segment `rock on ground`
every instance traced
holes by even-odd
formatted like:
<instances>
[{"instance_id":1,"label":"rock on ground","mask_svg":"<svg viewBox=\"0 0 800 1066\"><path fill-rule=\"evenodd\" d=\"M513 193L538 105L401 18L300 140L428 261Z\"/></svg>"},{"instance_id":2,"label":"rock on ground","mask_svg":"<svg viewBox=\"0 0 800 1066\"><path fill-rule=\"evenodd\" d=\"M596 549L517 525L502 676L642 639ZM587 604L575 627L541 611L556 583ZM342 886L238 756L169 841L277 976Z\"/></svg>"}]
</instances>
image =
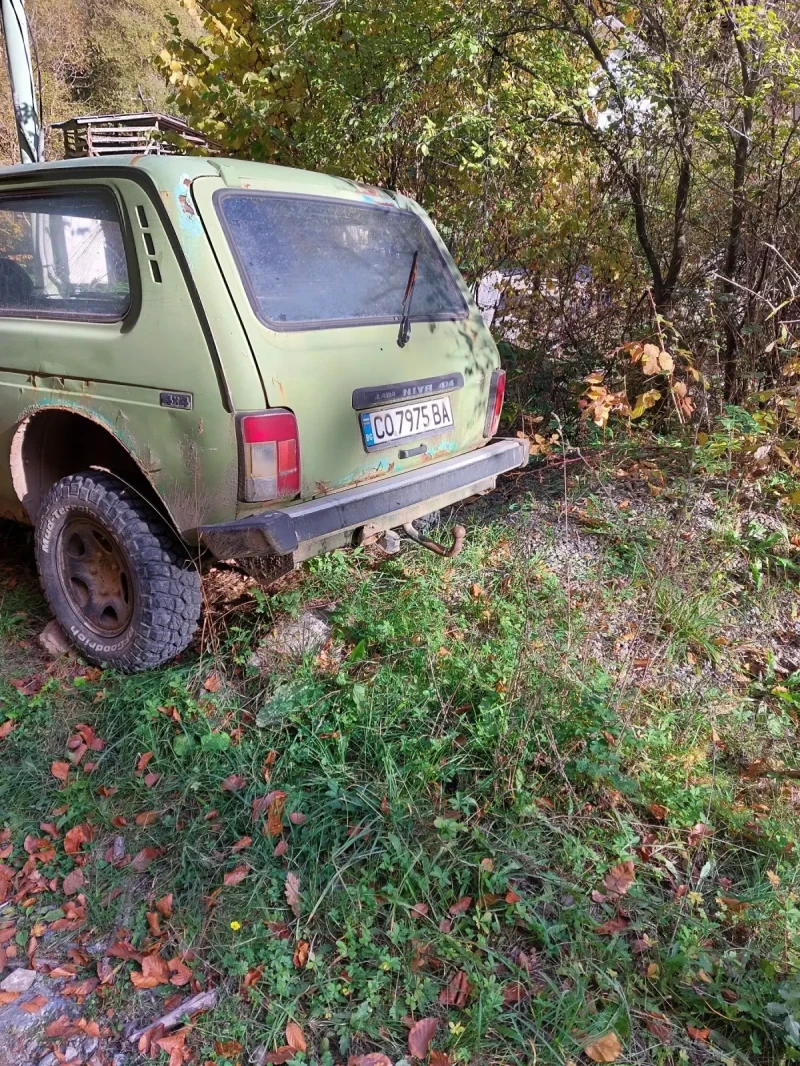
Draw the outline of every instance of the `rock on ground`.
<instances>
[{"instance_id":1,"label":"rock on ground","mask_svg":"<svg viewBox=\"0 0 800 1066\"><path fill-rule=\"evenodd\" d=\"M74 1019L82 1013L74 1001L54 993L53 987L38 977L14 1003L0 1008L0 1063L4 1066L29 1066L39 1061L47 1049L39 1043L44 1041L44 1028L63 1014ZM36 995L44 995L47 1001L41 1009L32 1014L23 1010L21 1005ZM37 1049L33 1054L31 1048Z\"/></svg>"},{"instance_id":2,"label":"rock on ground","mask_svg":"<svg viewBox=\"0 0 800 1066\"><path fill-rule=\"evenodd\" d=\"M315 654L326 644L331 634L331 625L325 614L321 611L309 610L303 612L298 618L278 625L256 650L250 664L259 669L267 668L274 658L285 658L300 659L306 654Z\"/></svg>"},{"instance_id":3,"label":"rock on ground","mask_svg":"<svg viewBox=\"0 0 800 1066\"><path fill-rule=\"evenodd\" d=\"M27 992L31 987L36 979L36 971L22 968L17 968L10 973L0 984L0 991L11 993L20 993Z\"/></svg>"},{"instance_id":4,"label":"rock on ground","mask_svg":"<svg viewBox=\"0 0 800 1066\"><path fill-rule=\"evenodd\" d=\"M67 653L71 650L71 644L60 625L57 621L52 620L45 627L43 631L39 634L38 641L46 653L54 657L58 657Z\"/></svg>"}]
</instances>

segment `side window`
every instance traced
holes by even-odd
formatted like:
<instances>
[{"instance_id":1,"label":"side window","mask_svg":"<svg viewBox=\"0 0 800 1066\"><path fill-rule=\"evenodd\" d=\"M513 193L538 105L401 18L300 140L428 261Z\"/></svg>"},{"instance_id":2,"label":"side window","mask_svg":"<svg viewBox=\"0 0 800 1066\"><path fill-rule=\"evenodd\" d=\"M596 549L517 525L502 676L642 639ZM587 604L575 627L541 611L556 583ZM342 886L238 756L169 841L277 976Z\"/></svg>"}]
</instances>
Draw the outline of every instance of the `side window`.
<instances>
[{"instance_id":1,"label":"side window","mask_svg":"<svg viewBox=\"0 0 800 1066\"><path fill-rule=\"evenodd\" d=\"M119 320L130 307L130 286L118 207L110 191L97 188L73 189L32 195L0 194L0 315L93 320Z\"/></svg>"}]
</instances>

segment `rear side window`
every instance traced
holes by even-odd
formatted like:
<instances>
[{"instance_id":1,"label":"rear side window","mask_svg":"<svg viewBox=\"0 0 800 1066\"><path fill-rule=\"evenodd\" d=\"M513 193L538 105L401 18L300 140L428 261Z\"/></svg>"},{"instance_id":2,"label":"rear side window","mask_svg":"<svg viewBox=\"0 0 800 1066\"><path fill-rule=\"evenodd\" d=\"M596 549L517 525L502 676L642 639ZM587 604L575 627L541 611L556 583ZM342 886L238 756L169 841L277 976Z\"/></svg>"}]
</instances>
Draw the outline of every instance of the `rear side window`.
<instances>
[{"instance_id":1,"label":"rear side window","mask_svg":"<svg viewBox=\"0 0 800 1066\"><path fill-rule=\"evenodd\" d=\"M225 190L216 194L216 204L254 309L263 321L275 329L307 329L344 325L398 322L415 252L418 252L417 279L411 302L412 321L464 318L468 310L458 285L427 227L416 214L402 209L311 197Z\"/></svg>"},{"instance_id":2,"label":"rear side window","mask_svg":"<svg viewBox=\"0 0 800 1066\"><path fill-rule=\"evenodd\" d=\"M100 189L72 189L28 196L0 194L0 314L90 320L119 320L130 307L130 285L118 207L111 191Z\"/></svg>"}]
</instances>

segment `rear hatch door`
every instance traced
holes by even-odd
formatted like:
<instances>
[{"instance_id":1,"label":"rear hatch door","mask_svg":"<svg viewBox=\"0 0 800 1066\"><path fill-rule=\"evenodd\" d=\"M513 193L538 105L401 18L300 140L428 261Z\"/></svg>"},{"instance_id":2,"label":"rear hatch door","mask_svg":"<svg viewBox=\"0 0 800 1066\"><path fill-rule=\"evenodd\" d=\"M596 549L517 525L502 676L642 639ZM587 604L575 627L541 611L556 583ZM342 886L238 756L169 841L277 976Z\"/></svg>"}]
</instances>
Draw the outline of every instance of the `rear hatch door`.
<instances>
[{"instance_id":1,"label":"rear hatch door","mask_svg":"<svg viewBox=\"0 0 800 1066\"><path fill-rule=\"evenodd\" d=\"M213 246L225 282L249 338L270 406L291 409L298 419L303 498L311 498L435 462L482 445L491 374L498 364L497 350L448 253L426 215L410 202L345 180L249 164L246 182L231 163L217 163L221 176L195 179L191 192ZM403 305L416 254L416 279L410 299L410 335L403 347L398 343Z\"/></svg>"}]
</instances>

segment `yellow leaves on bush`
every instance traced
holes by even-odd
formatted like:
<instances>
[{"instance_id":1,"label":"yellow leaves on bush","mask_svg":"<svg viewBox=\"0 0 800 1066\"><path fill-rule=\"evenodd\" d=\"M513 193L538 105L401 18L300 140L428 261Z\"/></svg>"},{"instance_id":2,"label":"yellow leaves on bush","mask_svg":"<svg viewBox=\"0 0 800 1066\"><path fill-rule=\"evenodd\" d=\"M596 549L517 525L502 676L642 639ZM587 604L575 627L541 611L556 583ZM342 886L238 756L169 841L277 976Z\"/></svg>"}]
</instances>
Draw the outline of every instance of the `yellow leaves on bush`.
<instances>
[{"instance_id":1,"label":"yellow leaves on bush","mask_svg":"<svg viewBox=\"0 0 800 1066\"><path fill-rule=\"evenodd\" d=\"M659 390L655 389L650 389L638 396L634 402L634 405L630 412L631 419L635 420L639 418L648 410L654 406L661 398L661 394Z\"/></svg>"}]
</instances>

